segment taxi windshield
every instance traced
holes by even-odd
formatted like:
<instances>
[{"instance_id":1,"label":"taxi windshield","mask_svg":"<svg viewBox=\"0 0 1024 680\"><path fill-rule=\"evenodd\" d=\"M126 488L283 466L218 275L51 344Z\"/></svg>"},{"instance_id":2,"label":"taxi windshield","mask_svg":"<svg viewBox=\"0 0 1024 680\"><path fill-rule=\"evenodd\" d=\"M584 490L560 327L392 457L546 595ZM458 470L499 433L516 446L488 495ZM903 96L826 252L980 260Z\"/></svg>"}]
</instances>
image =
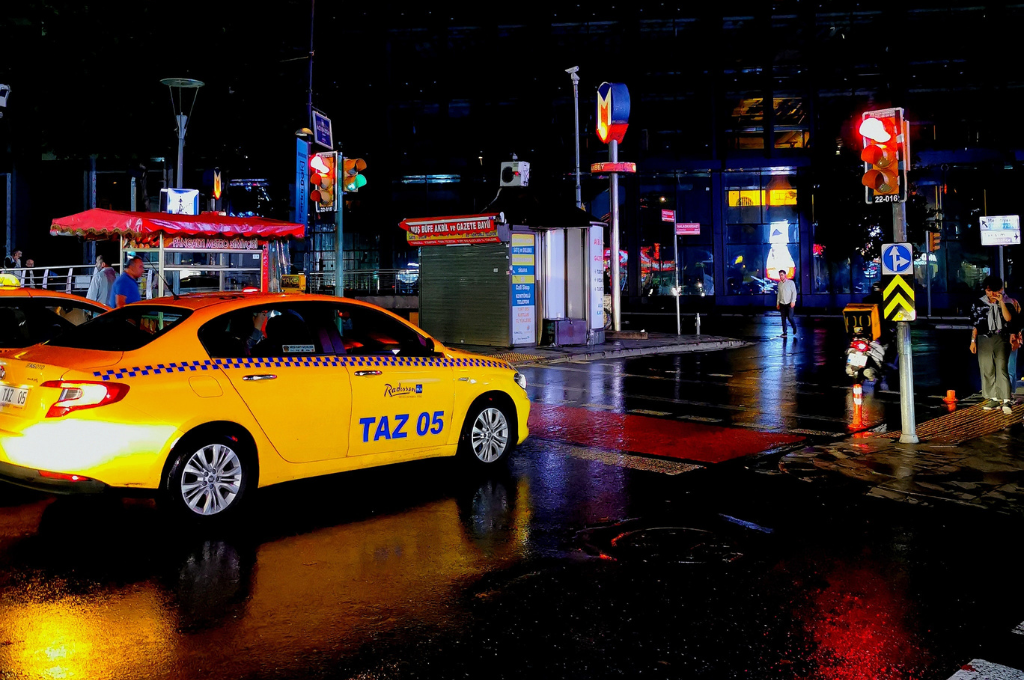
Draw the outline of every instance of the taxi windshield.
<instances>
[{"instance_id":1,"label":"taxi windshield","mask_svg":"<svg viewBox=\"0 0 1024 680\"><path fill-rule=\"evenodd\" d=\"M191 310L175 307L147 305L131 305L104 314L89 322L69 330L48 343L53 346L108 351L133 351L145 346L177 325L191 314Z\"/></svg>"}]
</instances>

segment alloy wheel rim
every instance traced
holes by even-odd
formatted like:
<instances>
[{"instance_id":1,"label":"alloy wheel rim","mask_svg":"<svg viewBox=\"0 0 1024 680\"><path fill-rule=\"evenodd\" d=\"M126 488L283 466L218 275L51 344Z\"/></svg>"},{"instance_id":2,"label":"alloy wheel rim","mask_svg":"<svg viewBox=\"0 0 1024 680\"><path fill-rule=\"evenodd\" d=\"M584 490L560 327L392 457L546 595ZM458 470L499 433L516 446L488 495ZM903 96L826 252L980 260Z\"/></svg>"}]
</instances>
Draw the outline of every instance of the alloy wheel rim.
<instances>
[{"instance_id":1,"label":"alloy wheel rim","mask_svg":"<svg viewBox=\"0 0 1024 680\"><path fill-rule=\"evenodd\" d=\"M185 464L180 484L182 497L189 509L199 515L208 516L222 512L230 506L239 492L242 479L242 469L240 460L235 452L228 446L219 444L210 444L193 453Z\"/></svg>"},{"instance_id":2,"label":"alloy wheel rim","mask_svg":"<svg viewBox=\"0 0 1024 680\"><path fill-rule=\"evenodd\" d=\"M480 413L474 422L471 434L471 446L474 454L481 462L490 463L498 459L504 451L508 440L508 425L507 420L503 413L497 408L487 408Z\"/></svg>"}]
</instances>

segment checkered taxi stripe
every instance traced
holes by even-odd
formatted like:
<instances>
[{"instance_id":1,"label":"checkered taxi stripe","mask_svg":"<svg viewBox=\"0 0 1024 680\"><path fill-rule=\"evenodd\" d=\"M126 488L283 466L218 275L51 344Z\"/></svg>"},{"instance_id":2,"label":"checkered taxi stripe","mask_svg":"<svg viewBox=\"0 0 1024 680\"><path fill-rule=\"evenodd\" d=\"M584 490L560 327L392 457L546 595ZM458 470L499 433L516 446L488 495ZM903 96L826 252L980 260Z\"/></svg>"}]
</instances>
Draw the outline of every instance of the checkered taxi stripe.
<instances>
[{"instance_id":1,"label":"checkered taxi stripe","mask_svg":"<svg viewBox=\"0 0 1024 680\"><path fill-rule=\"evenodd\" d=\"M479 367L512 369L506 362L489 359L461 359L382 356L322 356L312 357L291 356L285 357L221 359L149 365L138 367L122 367L94 372L93 375L105 381L135 377L226 369L280 368L287 367L335 367L342 366L365 367L387 367L391 366L414 367Z\"/></svg>"}]
</instances>

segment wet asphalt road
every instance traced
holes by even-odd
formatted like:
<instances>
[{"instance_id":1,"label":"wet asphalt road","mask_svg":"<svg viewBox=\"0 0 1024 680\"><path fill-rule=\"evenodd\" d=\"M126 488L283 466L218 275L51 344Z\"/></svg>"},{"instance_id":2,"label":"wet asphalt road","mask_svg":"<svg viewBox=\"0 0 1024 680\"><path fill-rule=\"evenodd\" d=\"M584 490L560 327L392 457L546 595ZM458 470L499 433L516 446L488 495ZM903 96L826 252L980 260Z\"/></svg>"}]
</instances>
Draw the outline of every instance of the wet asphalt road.
<instances>
[{"instance_id":1,"label":"wet asphalt road","mask_svg":"<svg viewBox=\"0 0 1024 680\"><path fill-rule=\"evenodd\" d=\"M469 473L456 462L440 459L267 488L240 522L215 532L200 532L168 523L149 501L63 500L5 487L0 493L0 678L696 678L947 678L974 657L1024 669L1024 636L1010 632L1024 620L1024 590L1019 577L1019 523L969 508L922 508L865 497L857 482L805 482L778 472L777 458L791 448L849 433L851 400L839 361L846 337L832 319L786 341L766 338L776 327L736 321L706 331L748 337L755 344L736 351L525 368L538 414L532 437L501 472ZM917 336L919 421L946 411L934 395L971 392L972 363L961 357L963 331L934 331ZM866 390L864 427L898 421L898 395Z\"/></svg>"}]
</instances>

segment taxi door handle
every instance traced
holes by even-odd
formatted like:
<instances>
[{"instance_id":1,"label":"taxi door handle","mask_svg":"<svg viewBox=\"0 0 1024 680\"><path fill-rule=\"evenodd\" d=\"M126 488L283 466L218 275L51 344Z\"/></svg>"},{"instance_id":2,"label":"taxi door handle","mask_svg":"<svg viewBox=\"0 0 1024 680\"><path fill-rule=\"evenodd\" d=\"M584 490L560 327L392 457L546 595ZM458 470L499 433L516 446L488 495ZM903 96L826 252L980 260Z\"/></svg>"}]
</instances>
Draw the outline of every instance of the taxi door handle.
<instances>
[{"instance_id":1,"label":"taxi door handle","mask_svg":"<svg viewBox=\"0 0 1024 680\"><path fill-rule=\"evenodd\" d=\"M377 376L382 375L382 371L378 370L361 370L359 371L355 371L354 375L358 377L373 376Z\"/></svg>"},{"instance_id":2,"label":"taxi door handle","mask_svg":"<svg viewBox=\"0 0 1024 680\"><path fill-rule=\"evenodd\" d=\"M272 380L277 378L277 376L273 374L255 374L253 375L247 375L243 377L243 381L255 381Z\"/></svg>"}]
</instances>

